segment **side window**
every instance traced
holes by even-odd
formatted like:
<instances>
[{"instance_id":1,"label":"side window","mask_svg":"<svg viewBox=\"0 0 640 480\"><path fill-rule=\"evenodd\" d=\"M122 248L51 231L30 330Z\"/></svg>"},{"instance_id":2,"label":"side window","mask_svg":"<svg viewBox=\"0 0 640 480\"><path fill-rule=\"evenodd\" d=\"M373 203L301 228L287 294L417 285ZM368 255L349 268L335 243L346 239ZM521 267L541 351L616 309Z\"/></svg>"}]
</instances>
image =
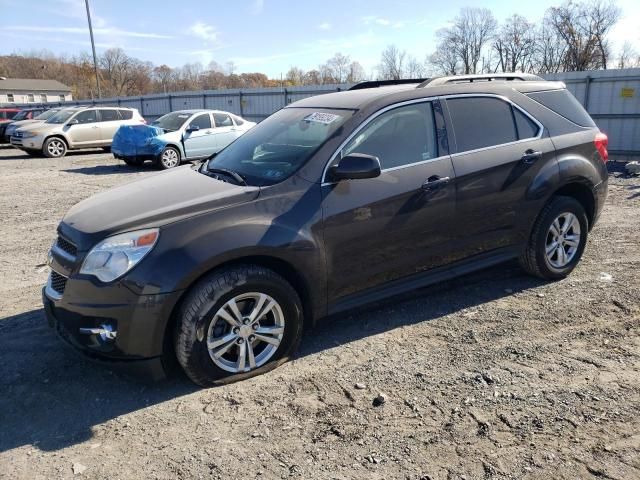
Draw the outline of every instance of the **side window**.
<instances>
[{"instance_id":1,"label":"side window","mask_svg":"<svg viewBox=\"0 0 640 480\"><path fill-rule=\"evenodd\" d=\"M353 153L360 153L372 155L379 158L383 169L387 169L432 159L438 157L434 116L431 102L425 102L396 108L381 115L375 119L352 139L342 152L343 156Z\"/></svg>"},{"instance_id":2,"label":"side window","mask_svg":"<svg viewBox=\"0 0 640 480\"><path fill-rule=\"evenodd\" d=\"M525 139L532 138L537 136L539 132L539 128L537 124L536 124L520 110L514 107L512 107L517 129L518 137L520 140Z\"/></svg>"},{"instance_id":3,"label":"side window","mask_svg":"<svg viewBox=\"0 0 640 480\"><path fill-rule=\"evenodd\" d=\"M511 105L506 102L496 98L484 97L465 97L461 98L448 99L447 104L452 120L456 138L458 153L512 142L518 139L514 120L511 111Z\"/></svg>"},{"instance_id":4,"label":"side window","mask_svg":"<svg viewBox=\"0 0 640 480\"><path fill-rule=\"evenodd\" d=\"M76 120L81 124L92 123L97 122L97 111L95 110L87 110L79 113L75 116L75 120Z\"/></svg>"},{"instance_id":5,"label":"side window","mask_svg":"<svg viewBox=\"0 0 640 480\"><path fill-rule=\"evenodd\" d=\"M10 93L8 93L7 96L7 101L10 103L14 103L14 94Z\"/></svg>"},{"instance_id":6,"label":"side window","mask_svg":"<svg viewBox=\"0 0 640 480\"><path fill-rule=\"evenodd\" d=\"M131 110L120 109L119 111L120 115L123 120L129 120L133 118L133 111Z\"/></svg>"},{"instance_id":7,"label":"side window","mask_svg":"<svg viewBox=\"0 0 640 480\"><path fill-rule=\"evenodd\" d=\"M198 126L201 130L203 129L207 129L211 128L211 121L210 116L207 112L206 114L201 114L196 117L190 122L190 126Z\"/></svg>"},{"instance_id":8,"label":"side window","mask_svg":"<svg viewBox=\"0 0 640 480\"><path fill-rule=\"evenodd\" d=\"M27 100L29 103L33 103L35 102L35 98L34 94L28 94L27 99Z\"/></svg>"},{"instance_id":9,"label":"side window","mask_svg":"<svg viewBox=\"0 0 640 480\"><path fill-rule=\"evenodd\" d=\"M217 127L229 127L233 126L233 123L229 115L218 113L213 113L216 128Z\"/></svg>"},{"instance_id":10,"label":"side window","mask_svg":"<svg viewBox=\"0 0 640 480\"><path fill-rule=\"evenodd\" d=\"M236 125L239 126L243 125L245 123L244 120L239 117L235 116L233 116L233 119Z\"/></svg>"},{"instance_id":11,"label":"side window","mask_svg":"<svg viewBox=\"0 0 640 480\"><path fill-rule=\"evenodd\" d=\"M47 98L46 94L41 94L40 96L40 100L42 103L46 103L47 102Z\"/></svg>"},{"instance_id":12,"label":"side window","mask_svg":"<svg viewBox=\"0 0 640 480\"><path fill-rule=\"evenodd\" d=\"M120 120L120 118L117 110L115 109L104 109L100 111L101 119L102 122L109 121L113 121Z\"/></svg>"}]
</instances>

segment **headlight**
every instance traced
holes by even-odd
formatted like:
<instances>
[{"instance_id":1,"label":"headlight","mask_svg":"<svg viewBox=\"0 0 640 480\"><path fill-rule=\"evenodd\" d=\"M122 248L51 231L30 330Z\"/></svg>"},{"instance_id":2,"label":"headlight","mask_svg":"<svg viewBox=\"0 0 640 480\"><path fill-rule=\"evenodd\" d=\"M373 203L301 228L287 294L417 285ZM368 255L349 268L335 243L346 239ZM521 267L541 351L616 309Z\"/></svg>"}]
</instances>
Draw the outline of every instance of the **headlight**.
<instances>
[{"instance_id":1,"label":"headlight","mask_svg":"<svg viewBox=\"0 0 640 480\"><path fill-rule=\"evenodd\" d=\"M85 259L80 271L81 274L93 275L103 282L110 282L122 276L142 260L153 248L159 236L159 230L155 228L125 233L110 237L97 244L89 253Z\"/></svg>"},{"instance_id":2,"label":"headlight","mask_svg":"<svg viewBox=\"0 0 640 480\"><path fill-rule=\"evenodd\" d=\"M26 131L22 133L22 138L30 138L35 137L38 135L34 132Z\"/></svg>"}]
</instances>

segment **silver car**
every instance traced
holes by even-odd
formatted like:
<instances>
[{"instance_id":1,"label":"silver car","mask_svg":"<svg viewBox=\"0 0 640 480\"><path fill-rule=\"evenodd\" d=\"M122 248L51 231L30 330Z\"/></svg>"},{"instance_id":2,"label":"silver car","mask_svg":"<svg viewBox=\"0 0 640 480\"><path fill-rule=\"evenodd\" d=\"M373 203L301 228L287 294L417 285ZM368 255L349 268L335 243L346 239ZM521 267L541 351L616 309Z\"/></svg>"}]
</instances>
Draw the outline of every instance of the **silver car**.
<instances>
[{"instance_id":1,"label":"silver car","mask_svg":"<svg viewBox=\"0 0 640 480\"><path fill-rule=\"evenodd\" d=\"M12 135L10 140L12 145L25 151L30 154L37 154L41 153L50 158L56 158L63 157L68 150L101 147L109 152L112 143L113 137L120 126L142 124L146 123L137 110L132 108L110 107L73 107L62 109L43 123L33 126L27 126L16 130Z\"/></svg>"}]
</instances>

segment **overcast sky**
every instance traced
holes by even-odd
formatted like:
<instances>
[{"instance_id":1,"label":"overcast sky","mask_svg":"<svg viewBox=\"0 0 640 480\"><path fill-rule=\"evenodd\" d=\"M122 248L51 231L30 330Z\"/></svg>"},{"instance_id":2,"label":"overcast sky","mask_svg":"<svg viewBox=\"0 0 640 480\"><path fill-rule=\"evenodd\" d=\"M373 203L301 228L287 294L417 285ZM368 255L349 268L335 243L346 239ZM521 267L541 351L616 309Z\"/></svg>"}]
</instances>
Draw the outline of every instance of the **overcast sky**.
<instances>
[{"instance_id":1,"label":"overcast sky","mask_svg":"<svg viewBox=\"0 0 640 480\"><path fill-rule=\"evenodd\" d=\"M422 0L225 0L168 1L156 0L90 0L96 41L98 51L113 47L122 47L129 55L158 64L167 64L174 67L200 60L205 66L213 59L223 65L232 60L237 65L237 72L263 72L276 79L294 65L307 70L315 67L337 52L341 52L359 61L368 73L378 64L380 53L386 45L393 43L423 61L433 50L436 30L447 25L461 7L480 5L472 0L453 0L433 2ZM55 53L74 54L90 51L84 0L0 0L0 55L46 49ZM620 0L616 3L622 8L623 18L611 36L616 50L628 39L640 52L640 0ZM515 2L511 0L486 0L482 5L491 9L499 21L514 13L522 14L531 21L539 21L547 7L557 5L558 1L543 0Z\"/></svg>"}]
</instances>

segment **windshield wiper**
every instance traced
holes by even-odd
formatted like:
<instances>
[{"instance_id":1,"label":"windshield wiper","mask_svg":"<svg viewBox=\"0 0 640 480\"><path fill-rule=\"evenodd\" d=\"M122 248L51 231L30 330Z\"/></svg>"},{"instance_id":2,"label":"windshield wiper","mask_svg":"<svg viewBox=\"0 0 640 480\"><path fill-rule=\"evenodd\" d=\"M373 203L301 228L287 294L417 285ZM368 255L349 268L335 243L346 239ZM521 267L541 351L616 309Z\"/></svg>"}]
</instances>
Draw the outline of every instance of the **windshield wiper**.
<instances>
[{"instance_id":1,"label":"windshield wiper","mask_svg":"<svg viewBox=\"0 0 640 480\"><path fill-rule=\"evenodd\" d=\"M220 168L215 168L209 167L202 170L214 174L222 174L228 176L232 178L241 185L248 186L247 182L245 180L241 175L234 171L226 169Z\"/></svg>"}]
</instances>

